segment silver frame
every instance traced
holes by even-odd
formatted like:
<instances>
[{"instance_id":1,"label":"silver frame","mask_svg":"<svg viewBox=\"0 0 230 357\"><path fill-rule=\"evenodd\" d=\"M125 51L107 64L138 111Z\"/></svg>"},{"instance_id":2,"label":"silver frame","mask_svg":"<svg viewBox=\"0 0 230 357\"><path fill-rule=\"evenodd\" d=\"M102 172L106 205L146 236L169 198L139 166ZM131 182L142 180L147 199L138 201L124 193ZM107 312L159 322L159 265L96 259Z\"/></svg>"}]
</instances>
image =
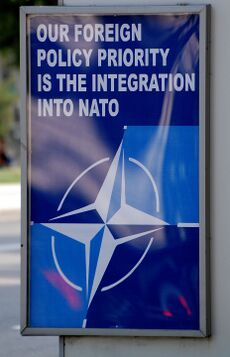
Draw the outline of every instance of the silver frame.
<instances>
[{"instance_id":1,"label":"silver frame","mask_svg":"<svg viewBox=\"0 0 230 357\"><path fill-rule=\"evenodd\" d=\"M22 173L22 213L21 230L22 234L21 255L21 335L67 335L71 336L82 335L132 336L167 336L190 337L205 337L210 336L210 256L209 252L210 226L209 209L210 211L209 176L209 122L210 118L209 107L209 48L210 40L209 36L210 30L210 5L143 6L121 6L112 5L104 7L96 6L74 6L68 7L64 6L40 7L34 7L28 6L20 8L20 26L21 30L20 45L21 52L20 56L21 64L21 107L20 111L21 121L21 151ZM27 44L27 18L31 15L66 15L70 14L74 15L108 15L115 14L119 15L184 14L200 14L200 70L199 85L200 95L199 116L200 120L199 127L199 202L200 211L199 268L200 273L199 277L200 309L200 330L175 330L141 329L117 329L61 328L37 328L29 327L29 283L30 269L29 265L30 217L30 193L28 180L30 173L30 150L29 133L30 113L29 109L30 97L29 79L27 61L29 61L29 40Z\"/></svg>"}]
</instances>

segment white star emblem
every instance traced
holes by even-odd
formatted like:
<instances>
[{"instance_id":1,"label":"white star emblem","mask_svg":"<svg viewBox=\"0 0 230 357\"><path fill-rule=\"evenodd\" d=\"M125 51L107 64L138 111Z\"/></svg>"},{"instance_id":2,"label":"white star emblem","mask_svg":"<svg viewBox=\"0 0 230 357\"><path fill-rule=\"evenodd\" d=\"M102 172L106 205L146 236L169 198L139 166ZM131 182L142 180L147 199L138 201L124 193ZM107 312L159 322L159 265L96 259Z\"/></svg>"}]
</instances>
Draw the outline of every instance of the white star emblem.
<instances>
[{"instance_id":1,"label":"white star emblem","mask_svg":"<svg viewBox=\"0 0 230 357\"><path fill-rule=\"evenodd\" d=\"M43 223L42 225L52 230L62 234L74 240L79 242L85 246L86 282L86 296L89 307L102 280L110 261L117 246L128 242L151 234L163 228L167 223L160 219L138 209L133 207L127 203L126 194L125 166L124 153L121 143L96 198L94 203L88 205L66 213L58 215L51 219L49 223ZM102 238L92 285L90 288L89 286L91 245L93 239L100 231L102 234ZM102 223L63 223L60 221L64 218L92 211L96 210L101 218ZM112 195L120 159L122 160L121 187L119 201L119 208L113 209L111 215ZM152 236L144 252L139 260L133 268L124 276L119 280L101 289L103 291L108 290L119 284L130 276L142 262L148 251L153 241ZM135 234L123 235L116 239L112 233L111 228L112 225L117 227L122 234L122 226L143 226L143 231ZM82 291L82 287L78 286L68 279L59 264L55 249L55 237L53 234L52 239L52 251L55 264L58 271L62 278L71 286L77 290ZM159 196L155 182L148 170L138 161L129 157L129 161L139 166L147 175L151 181L156 198L156 211L159 212ZM87 172L103 162L108 161L109 157L92 165L79 176L68 189L62 199L58 209L60 211L65 200L71 189ZM147 229L147 226L155 226L154 229Z\"/></svg>"}]
</instances>

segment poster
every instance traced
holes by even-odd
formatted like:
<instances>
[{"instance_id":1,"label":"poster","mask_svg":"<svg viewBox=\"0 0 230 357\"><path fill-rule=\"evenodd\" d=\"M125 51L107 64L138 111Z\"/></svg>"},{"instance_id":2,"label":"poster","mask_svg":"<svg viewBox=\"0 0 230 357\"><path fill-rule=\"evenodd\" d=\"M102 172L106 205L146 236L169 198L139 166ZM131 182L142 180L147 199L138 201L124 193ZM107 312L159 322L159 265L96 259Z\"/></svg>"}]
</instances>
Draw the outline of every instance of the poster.
<instances>
[{"instance_id":1,"label":"poster","mask_svg":"<svg viewBox=\"0 0 230 357\"><path fill-rule=\"evenodd\" d=\"M28 327L39 331L53 329L64 334L72 329L79 334L116 331L119 335L126 331L200 331L200 194L199 189L200 165L200 13L126 14L95 14L89 15L72 13L56 14L35 14L27 17L28 53L28 96L29 150L28 168L29 206L29 231Z\"/></svg>"}]
</instances>

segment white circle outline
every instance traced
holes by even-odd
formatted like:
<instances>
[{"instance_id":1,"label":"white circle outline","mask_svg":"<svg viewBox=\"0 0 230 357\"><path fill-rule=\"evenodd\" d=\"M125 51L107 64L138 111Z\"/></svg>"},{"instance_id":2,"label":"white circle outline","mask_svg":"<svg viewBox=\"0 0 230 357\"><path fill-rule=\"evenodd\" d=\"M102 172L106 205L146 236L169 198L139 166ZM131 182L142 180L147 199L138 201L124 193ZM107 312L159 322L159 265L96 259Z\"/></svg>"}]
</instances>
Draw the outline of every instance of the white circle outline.
<instances>
[{"instance_id":1,"label":"white circle outline","mask_svg":"<svg viewBox=\"0 0 230 357\"><path fill-rule=\"evenodd\" d=\"M147 254L153 242L154 238L152 237L149 242L142 255L138 261L130 271L117 281L111 284L106 286L101 289L102 292L110 290L124 281L138 268ZM68 188L62 198L57 210L58 212L62 207L64 202L67 196L71 190L79 180L95 167L111 159L108 157L103 159L102 159L91 165L80 174L72 183ZM55 265L59 273L65 282L70 286L76 290L80 291L84 290L79 286L70 281L63 272L59 264L55 248L55 238L56 237L52 236L51 245L52 253ZM129 156L129 161L135 164L143 170L151 181L156 198L156 211L159 212L160 208L159 194L156 183L153 177L147 168L139 161Z\"/></svg>"}]
</instances>

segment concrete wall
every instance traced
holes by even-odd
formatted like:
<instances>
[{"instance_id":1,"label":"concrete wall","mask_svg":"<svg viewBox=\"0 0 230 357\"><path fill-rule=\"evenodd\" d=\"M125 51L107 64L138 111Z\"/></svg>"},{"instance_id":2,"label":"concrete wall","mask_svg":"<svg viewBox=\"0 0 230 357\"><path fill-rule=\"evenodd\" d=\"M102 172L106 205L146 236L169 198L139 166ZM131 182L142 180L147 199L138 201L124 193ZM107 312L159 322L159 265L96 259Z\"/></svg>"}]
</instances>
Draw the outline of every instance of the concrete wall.
<instances>
[{"instance_id":1,"label":"concrete wall","mask_svg":"<svg viewBox=\"0 0 230 357\"><path fill-rule=\"evenodd\" d=\"M230 92L229 88L230 78L229 66L230 62L230 22L229 18L230 12L230 0L212 0L212 19L211 50L211 239L211 280L212 286L211 290L212 312L212 337L206 339L172 338L127 338L83 337L65 338L64 357L78 356L85 357L97 357L114 356L125 357L129 356L136 357L146 357L150 356L165 357L173 356L180 357L206 357L230 357L230 284L229 280L230 268L230 231L229 227L230 215L230 142L229 138L230 132ZM91 4L109 5L109 1L80 0L64 0L64 5L82 5ZM136 4L141 5L164 4L160 1L132 0L115 0L115 4L131 5ZM167 0L166 4L176 4L175 0ZM196 4L200 1L189 0L190 4Z\"/></svg>"}]
</instances>

